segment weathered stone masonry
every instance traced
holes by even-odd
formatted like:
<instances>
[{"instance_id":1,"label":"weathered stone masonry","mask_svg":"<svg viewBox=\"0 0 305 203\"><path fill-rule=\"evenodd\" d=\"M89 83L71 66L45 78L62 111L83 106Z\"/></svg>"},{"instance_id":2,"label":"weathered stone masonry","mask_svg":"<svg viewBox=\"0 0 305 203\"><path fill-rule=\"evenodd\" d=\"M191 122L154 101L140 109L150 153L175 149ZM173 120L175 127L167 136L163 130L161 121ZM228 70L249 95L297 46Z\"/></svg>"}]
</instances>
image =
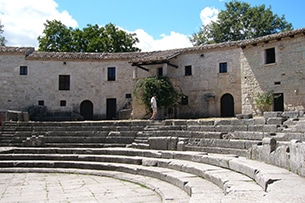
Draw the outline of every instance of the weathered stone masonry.
<instances>
[{"instance_id":1,"label":"weathered stone masonry","mask_svg":"<svg viewBox=\"0 0 305 203\"><path fill-rule=\"evenodd\" d=\"M78 113L89 119L109 119L120 118L120 111L125 108L129 109L125 115L129 115L132 109L134 118L144 118L146 113L143 107L134 99L130 98L136 81L141 78L160 74L169 76L176 88L180 89L188 98L187 103L173 106L168 117L177 118L191 118L227 116L234 116L238 114L255 114L259 113L255 105L254 99L257 93L263 91L272 91L280 96L273 110L286 111L298 110L303 112L305 103L304 81L305 53L305 28L255 39L195 47L162 51L125 53L68 53L38 52L30 47L0 47L0 111L15 110L22 111L33 105L44 105L52 112L73 112ZM60 85L69 85L61 90ZM59 84L63 77L63 84Z\"/></svg>"}]
</instances>

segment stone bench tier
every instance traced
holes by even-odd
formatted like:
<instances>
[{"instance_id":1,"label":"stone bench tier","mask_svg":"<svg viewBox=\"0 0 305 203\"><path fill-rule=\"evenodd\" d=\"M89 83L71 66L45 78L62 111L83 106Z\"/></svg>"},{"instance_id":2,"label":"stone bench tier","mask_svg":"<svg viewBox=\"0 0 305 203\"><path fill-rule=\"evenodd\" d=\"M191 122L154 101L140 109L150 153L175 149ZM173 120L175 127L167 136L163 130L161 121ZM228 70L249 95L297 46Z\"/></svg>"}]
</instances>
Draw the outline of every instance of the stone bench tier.
<instances>
[{"instance_id":1,"label":"stone bench tier","mask_svg":"<svg viewBox=\"0 0 305 203\"><path fill-rule=\"evenodd\" d=\"M187 126L187 130L190 131L198 131L217 132L228 133L236 131L247 131L266 132L277 132L277 125L267 124L260 124L256 125L191 125Z\"/></svg>"},{"instance_id":2,"label":"stone bench tier","mask_svg":"<svg viewBox=\"0 0 305 203\"><path fill-rule=\"evenodd\" d=\"M193 201L196 199L191 200L190 196L184 191L177 187L167 182L158 180L158 179L145 176L127 173L116 171L94 170L83 169L49 168L18 168L0 168L0 173L61 173L74 174L89 175L100 176L118 179L120 180L124 180L144 186L150 189L160 195L162 202L171 203L188 203L192 202L194 203L199 201ZM215 195L212 192L211 195Z\"/></svg>"},{"instance_id":3,"label":"stone bench tier","mask_svg":"<svg viewBox=\"0 0 305 203\"><path fill-rule=\"evenodd\" d=\"M76 162L81 162L81 167L90 167L94 168L96 164L100 169L107 170L114 170L113 167L118 171L120 167L124 168L124 172L142 171L146 176L145 172L160 175L159 167L163 170L175 169L181 172L202 177L214 183L224 190L224 192L228 191L227 196L231 198L234 193L240 189L254 188L246 185L249 183L256 185L255 182L262 187L260 194L263 190L267 193L262 196L256 194L255 197L258 202L261 200L273 202L281 202L281 200L291 200L298 203L304 196L302 192L305 190L305 179L286 170L260 162L246 159L246 158L227 155L199 153L200 152L181 152L169 151L141 150L122 148L88 149L68 149L54 148L50 149L42 148L15 148L1 152L7 154L13 153L16 154L20 153L41 154L54 152L60 155L62 153L69 153L81 155L85 158L88 154L95 155L95 154L116 155L109 158L113 159L117 156L121 157L116 161L123 160L121 156L140 156L142 159L142 165L128 164L124 167L126 163L107 162L85 161L81 160L75 161L46 161L40 160L35 162L40 166L46 165L51 166L56 162L56 167L62 167L66 164L74 163L77 168ZM1 167L6 167L23 166L29 163L29 167L35 167L31 163L36 161L16 160L12 160L8 162L3 159ZM231 172L239 175L244 174L243 178L236 178ZM245 181L248 177L256 182ZM177 185L181 184L183 181L179 179ZM133 162L138 159L131 159ZM178 181L174 177L173 180ZM242 184L244 187L240 187Z\"/></svg>"},{"instance_id":4,"label":"stone bench tier","mask_svg":"<svg viewBox=\"0 0 305 203\"><path fill-rule=\"evenodd\" d=\"M0 154L0 168L8 168L19 167L24 168L69 168L102 170L117 171L134 174L152 177L168 182L184 190L194 199L198 200L212 195L214 201L229 199L229 200L236 199L239 195L243 196L247 194L248 198L257 199L257 195L263 197L264 191L257 184L247 177L233 171L214 166L201 163L197 163L184 160L157 158L137 157L139 156L131 157L119 155L90 155L82 154L80 155L72 154ZM219 188L223 190L220 196ZM216 184L219 187L215 188Z\"/></svg>"}]
</instances>

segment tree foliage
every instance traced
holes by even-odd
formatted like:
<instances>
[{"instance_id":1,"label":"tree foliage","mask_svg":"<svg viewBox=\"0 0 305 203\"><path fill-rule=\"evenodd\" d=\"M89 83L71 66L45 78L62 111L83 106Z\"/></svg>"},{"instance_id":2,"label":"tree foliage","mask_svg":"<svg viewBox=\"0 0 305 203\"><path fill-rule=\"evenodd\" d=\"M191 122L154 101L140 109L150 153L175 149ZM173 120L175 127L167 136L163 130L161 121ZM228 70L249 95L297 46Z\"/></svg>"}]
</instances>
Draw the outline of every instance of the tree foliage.
<instances>
[{"instance_id":1,"label":"tree foliage","mask_svg":"<svg viewBox=\"0 0 305 203\"><path fill-rule=\"evenodd\" d=\"M81 29L77 28L75 29L66 26L59 21L55 20L51 21L46 20L48 21L44 24L45 28L43 32L43 35L38 37L39 46L38 51L63 52L127 52L131 52L140 51L140 49L134 46L139 40L135 36L135 34L130 34L120 29L113 24L109 23L103 27L96 25L92 25L88 24L85 28Z\"/></svg>"},{"instance_id":2,"label":"tree foliage","mask_svg":"<svg viewBox=\"0 0 305 203\"><path fill-rule=\"evenodd\" d=\"M242 40L259 37L293 29L292 24L287 22L284 15L280 17L271 11L271 7L267 8L263 5L251 7L251 5L247 3L234 0L225 4L227 10L222 10L218 15L218 20L214 21L207 25L203 25L201 29L198 33L193 34L190 39L194 45L208 44Z\"/></svg>"},{"instance_id":3,"label":"tree foliage","mask_svg":"<svg viewBox=\"0 0 305 203\"><path fill-rule=\"evenodd\" d=\"M2 35L4 31L3 29L4 25L3 26L0 20L0 46L5 46L5 37L3 36Z\"/></svg>"},{"instance_id":4,"label":"tree foliage","mask_svg":"<svg viewBox=\"0 0 305 203\"><path fill-rule=\"evenodd\" d=\"M257 107L261 112L262 113L268 111L270 111L273 104L274 99L273 92L261 92L263 93L258 93L255 98L256 105Z\"/></svg>"},{"instance_id":5,"label":"tree foliage","mask_svg":"<svg viewBox=\"0 0 305 203\"><path fill-rule=\"evenodd\" d=\"M149 77L138 80L135 86L133 93L134 96L142 101L148 111L150 108L150 100L153 95L156 94L157 98L158 106L168 107L176 103L176 102L180 95L179 94L174 88L169 78L165 76L156 76L152 77Z\"/></svg>"}]
</instances>

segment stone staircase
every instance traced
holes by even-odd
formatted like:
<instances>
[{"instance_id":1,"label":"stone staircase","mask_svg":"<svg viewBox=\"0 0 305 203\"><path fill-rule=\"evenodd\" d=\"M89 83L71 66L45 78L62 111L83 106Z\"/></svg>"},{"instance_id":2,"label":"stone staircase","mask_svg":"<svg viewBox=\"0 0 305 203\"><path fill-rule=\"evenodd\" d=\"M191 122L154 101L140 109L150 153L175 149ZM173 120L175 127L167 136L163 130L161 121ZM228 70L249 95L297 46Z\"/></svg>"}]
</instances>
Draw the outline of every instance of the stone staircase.
<instances>
[{"instance_id":1,"label":"stone staircase","mask_svg":"<svg viewBox=\"0 0 305 203\"><path fill-rule=\"evenodd\" d=\"M107 176L127 180L144 185L159 193L164 202L302 202L304 198L305 180L304 154L305 150L304 143L305 121L304 117L282 119L284 118L271 117L268 119L264 118L242 119L211 119L150 121L146 120L80 122L6 122L0 132L0 172L55 172L76 173Z\"/></svg>"},{"instance_id":2,"label":"stone staircase","mask_svg":"<svg viewBox=\"0 0 305 203\"><path fill-rule=\"evenodd\" d=\"M32 148L28 147L24 148L18 147L16 148L2 148L0 155L0 172L56 172L60 171L77 173L98 174L102 175L108 172L117 172L126 174L148 177L152 178L160 184L168 183L176 187L176 192L182 192L186 193L188 197L181 201L181 196L177 195L180 200L176 199L172 195L171 199L164 199L165 202L266 202L280 202L283 200L294 202L301 202L305 196L302 192L305 188L305 179L280 168L244 158L230 155L209 154L200 152L183 152L119 148ZM165 187L159 192L168 197ZM292 186L287 187L291 180L294 182ZM150 182L142 182L142 184L149 185ZM291 193L287 196L287 190Z\"/></svg>"},{"instance_id":3,"label":"stone staircase","mask_svg":"<svg viewBox=\"0 0 305 203\"><path fill-rule=\"evenodd\" d=\"M117 147L123 147L133 142L138 131L143 129L146 123L142 121L136 122L122 121L106 122L108 121L100 122L81 122L77 121L75 122L5 122L0 133L0 146L33 146L56 147L108 147L112 146Z\"/></svg>"}]
</instances>

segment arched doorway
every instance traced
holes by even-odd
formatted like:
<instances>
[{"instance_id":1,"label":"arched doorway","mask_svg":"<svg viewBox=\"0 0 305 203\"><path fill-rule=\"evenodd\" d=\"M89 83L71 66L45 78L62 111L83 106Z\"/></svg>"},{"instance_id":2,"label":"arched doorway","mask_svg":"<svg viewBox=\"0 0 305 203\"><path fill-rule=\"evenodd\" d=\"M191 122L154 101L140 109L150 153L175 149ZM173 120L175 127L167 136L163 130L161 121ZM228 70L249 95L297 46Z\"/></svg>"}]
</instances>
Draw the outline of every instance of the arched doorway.
<instances>
[{"instance_id":1,"label":"arched doorway","mask_svg":"<svg viewBox=\"0 0 305 203\"><path fill-rule=\"evenodd\" d=\"M233 117L235 116L234 109L234 99L232 95L227 93L228 94L224 94L221 98L221 117Z\"/></svg>"},{"instance_id":2,"label":"arched doorway","mask_svg":"<svg viewBox=\"0 0 305 203\"><path fill-rule=\"evenodd\" d=\"M80 107L80 113L84 118L86 120L92 120L93 118L93 104L92 102L88 100L83 100L85 101L81 102Z\"/></svg>"}]
</instances>

